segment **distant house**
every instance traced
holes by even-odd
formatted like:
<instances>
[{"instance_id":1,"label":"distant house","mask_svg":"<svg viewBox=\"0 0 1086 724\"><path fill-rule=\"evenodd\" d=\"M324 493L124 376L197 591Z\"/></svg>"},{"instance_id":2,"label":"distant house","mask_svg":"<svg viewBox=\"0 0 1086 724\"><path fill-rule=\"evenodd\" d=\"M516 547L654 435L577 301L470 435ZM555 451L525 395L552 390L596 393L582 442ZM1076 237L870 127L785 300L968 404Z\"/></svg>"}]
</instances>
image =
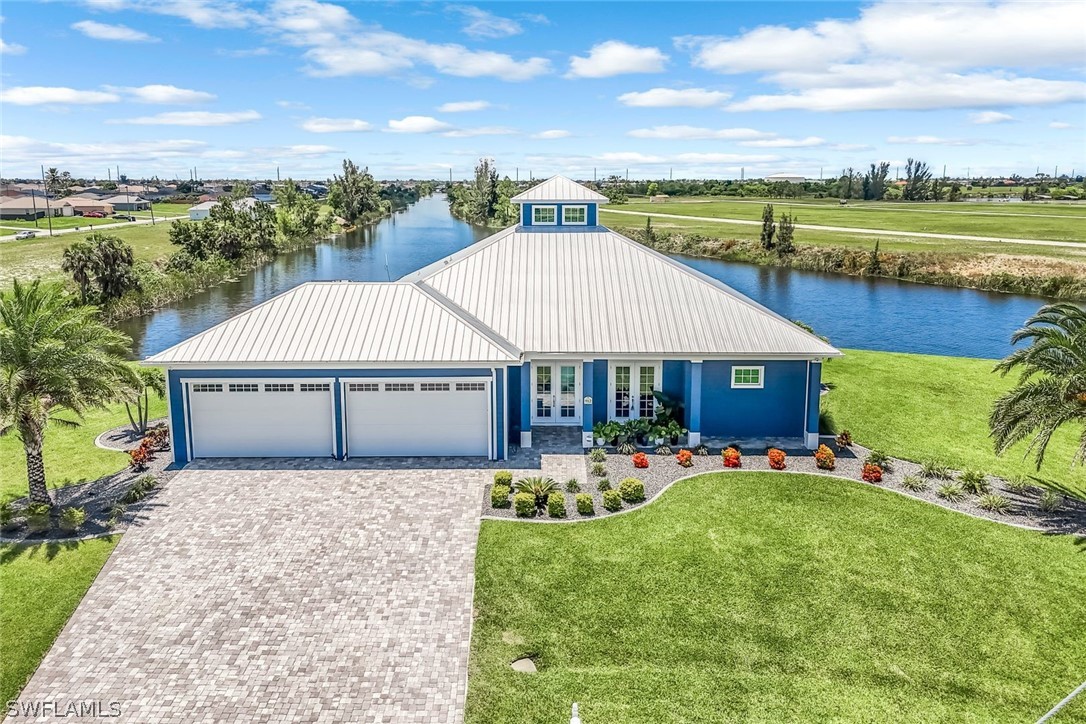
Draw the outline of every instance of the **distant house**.
<instances>
[{"instance_id":1,"label":"distant house","mask_svg":"<svg viewBox=\"0 0 1086 724\"><path fill-rule=\"evenodd\" d=\"M805 177L800 175L787 173L780 173L765 177L765 181L770 183L774 182L803 183L807 180Z\"/></svg>"},{"instance_id":2,"label":"distant house","mask_svg":"<svg viewBox=\"0 0 1086 724\"><path fill-rule=\"evenodd\" d=\"M149 210L151 205L149 201L136 195L131 195L119 194L105 199L105 202L113 206L116 211L138 211Z\"/></svg>"},{"instance_id":3,"label":"distant house","mask_svg":"<svg viewBox=\"0 0 1086 724\"><path fill-rule=\"evenodd\" d=\"M47 206L45 198L26 196L17 198L4 199L0 204L0 219L12 219L31 220L44 218L48 213L55 217L75 215L73 207L64 200L50 200Z\"/></svg>"},{"instance_id":4,"label":"distant house","mask_svg":"<svg viewBox=\"0 0 1086 724\"><path fill-rule=\"evenodd\" d=\"M217 200L208 200L194 206L190 207L188 211L190 220L197 221L207 219L210 215L210 210L220 202ZM253 197L247 197L234 201L235 210L239 211L246 210L251 210L260 200Z\"/></svg>"},{"instance_id":5,"label":"distant house","mask_svg":"<svg viewBox=\"0 0 1086 724\"><path fill-rule=\"evenodd\" d=\"M111 204L99 198L88 196L72 196L64 199L64 201L71 205L74 211L75 215L84 215L89 212L99 212L107 214L114 214L114 206Z\"/></svg>"},{"instance_id":6,"label":"distant house","mask_svg":"<svg viewBox=\"0 0 1086 724\"><path fill-rule=\"evenodd\" d=\"M656 194L649 197L649 203L665 203L669 201L669 195L665 194Z\"/></svg>"}]
</instances>

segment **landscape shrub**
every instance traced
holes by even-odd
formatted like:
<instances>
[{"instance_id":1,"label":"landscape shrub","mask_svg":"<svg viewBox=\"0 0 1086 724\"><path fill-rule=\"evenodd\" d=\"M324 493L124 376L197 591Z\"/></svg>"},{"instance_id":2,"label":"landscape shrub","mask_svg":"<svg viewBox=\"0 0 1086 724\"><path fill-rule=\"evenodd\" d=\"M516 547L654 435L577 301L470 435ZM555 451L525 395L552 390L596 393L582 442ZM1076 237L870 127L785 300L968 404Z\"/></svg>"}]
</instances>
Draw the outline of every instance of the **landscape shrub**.
<instances>
[{"instance_id":1,"label":"landscape shrub","mask_svg":"<svg viewBox=\"0 0 1086 724\"><path fill-rule=\"evenodd\" d=\"M511 488L507 486L494 484L491 489L491 503L493 508L508 508L510 504L509 496Z\"/></svg>"},{"instance_id":2,"label":"landscape shrub","mask_svg":"<svg viewBox=\"0 0 1086 724\"><path fill-rule=\"evenodd\" d=\"M152 474L147 474L139 477L136 482L144 488L144 490L152 490L158 486L158 481Z\"/></svg>"},{"instance_id":3,"label":"landscape shrub","mask_svg":"<svg viewBox=\"0 0 1086 724\"><path fill-rule=\"evenodd\" d=\"M585 493L580 493L575 496L577 512L582 515L594 515L594 503L592 495Z\"/></svg>"},{"instance_id":4,"label":"landscape shrub","mask_svg":"<svg viewBox=\"0 0 1086 724\"><path fill-rule=\"evenodd\" d=\"M959 477L958 481L966 492L977 495L990 492L990 486L984 473L976 470L968 470L962 472Z\"/></svg>"},{"instance_id":5,"label":"landscape shrub","mask_svg":"<svg viewBox=\"0 0 1086 724\"><path fill-rule=\"evenodd\" d=\"M86 521L86 511L81 507L68 507L63 510L59 517L59 527L63 530L70 533L79 530Z\"/></svg>"},{"instance_id":6,"label":"landscape shrub","mask_svg":"<svg viewBox=\"0 0 1086 724\"><path fill-rule=\"evenodd\" d=\"M820 444L814 455L817 468L824 470L834 470L836 456L828 446Z\"/></svg>"},{"instance_id":7,"label":"landscape shrub","mask_svg":"<svg viewBox=\"0 0 1086 724\"><path fill-rule=\"evenodd\" d=\"M631 442L627 441L626 442L620 443L617 448L617 453L625 455L631 455L637 453L637 445Z\"/></svg>"},{"instance_id":8,"label":"landscape shrub","mask_svg":"<svg viewBox=\"0 0 1086 724\"><path fill-rule=\"evenodd\" d=\"M786 453L782 450L775 448L770 448L767 453L768 463L771 469L776 470L784 470L786 467Z\"/></svg>"},{"instance_id":9,"label":"landscape shrub","mask_svg":"<svg viewBox=\"0 0 1086 724\"><path fill-rule=\"evenodd\" d=\"M914 475L904 476L901 482L902 487L913 492L920 492L926 490L928 487L928 482L922 477Z\"/></svg>"},{"instance_id":10,"label":"landscape shrub","mask_svg":"<svg viewBox=\"0 0 1086 724\"><path fill-rule=\"evenodd\" d=\"M532 495L534 499L536 507L541 510L546 507L548 496L552 493L558 491L558 485L554 478L539 476L520 479L514 486L514 490L518 493L527 493Z\"/></svg>"},{"instance_id":11,"label":"landscape shrub","mask_svg":"<svg viewBox=\"0 0 1086 724\"><path fill-rule=\"evenodd\" d=\"M1054 512L1061 508L1063 504L1063 497L1051 490L1046 490L1040 497L1038 501L1038 505L1041 511L1048 513Z\"/></svg>"},{"instance_id":12,"label":"landscape shrub","mask_svg":"<svg viewBox=\"0 0 1086 724\"><path fill-rule=\"evenodd\" d=\"M942 484L937 488L936 493L939 497L951 502L957 502L963 500L965 496L965 491L959 483L951 481Z\"/></svg>"},{"instance_id":13,"label":"landscape shrub","mask_svg":"<svg viewBox=\"0 0 1086 724\"><path fill-rule=\"evenodd\" d=\"M607 469L605 463L593 463L591 470L591 474L595 477L603 477L607 475Z\"/></svg>"},{"instance_id":14,"label":"landscape shrub","mask_svg":"<svg viewBox=\"0 0 1086 724\"><path fill-rule=\"evenodd\" d=\"M1025 492L1029 489L1030 485L1027 478L1021 475L1016 475L1007 479L1005 483L1007 489L1012 492L1020 494Z\"/></svg>"},{"instance_id":15,"label":"landscape shrub","mask_svg":"<svg viewBox=\"0 0 1086 724\"><path fill-rule=\"evenodd\" d=\"M620 510L622 506L622 499L618 490L608 490L603 493L603 507L607 510L613 512Z\"/></svg>"},{"instance_id":16,"label":"landscape shrub","mask_svg":"<svg viewBox=\"0 0 1086 724\"><path fill-rule=\"evenodd\" d=\"M708 456L710 453L708 446L704 444L699 444L694 448L693 453L699 456Z\"/></svg>"},{"instance_id":17,"label":"landscape shrub","mask_svg":"<svg viewBox=\"0 0 1086 724\"><path fill-rule=\"evenodd\" d=\"M514 504L515 512L518 517L532 517L536 511L535 498L531 493L517 493L514 497Z\"/></svg>"},{"instance_id":18,"label":"landscape shrub","mask_svg":"<svg viewBox=\"0 0 1086 724\"><path fill-rule=\"evenodd\" d=\"M950 468L946 465L937 461L929 460L922 463L921 470L921 475L926 478L941 479L947 479L951 478L951 473Z\"/></svg>"},{"instance_id":19,"label":"landscape shrub","mask_svg":"<svg viewBox=\"0 0 1086 724\"><path fill-rule=\"evenodd\" d=\"M632 456L632 461L635 468L649 468L649 461L647 455L641 451Z\"/></svg>"},{"instance_id":20,"label":"landscape shrub","mask_svg":"<svg viewBox=\"0 0 1086 724\"><path fill-rule=\"evenodd\" d=\"M866 463L863 466L861 476L862 480L872 483L882 482L883 470L878 464Z\"/></svg>"},{"instance_id":21,"label":"landscape shrub","mask_svg":"<svg viewBox=\"0 0 1086 724\"><path fill-rule=\"evenodd\" d=\"M493 482L495 486L501 486L512 487L513 481L513 476L511 472L507 470L499 470L494 473Z\"/></svg>"},{"instance_id":22,"label":"landscape shrub","mask_svg":"<svg viewBox=\"0 0 1086 724\"><path fill-rule=\"evenodd\" d=\"M996 513L1001 515L1006 514L1010 511L1010 501L1005 497L1001 495L992 493L987 493L979 497L977 503L981 509Z\"/></svg>"},{"instance_id":23,"label":"landscape shrub","mask_svg":"<svg viewBox=\"0 0 1086 724\"><path fill-rule=\"evenodd\" d=\"M654 453L658 455L670 455L675 454L671 447L665 444L666 445L661 445L655 448Z\"/></svg>"},{"instance_id":24,"label":"landscape shrub","mask_svg":"<svg viewBox=\"0 0 1086 724\"><path fill-rule=\"evenodd\" d=\"M606 462L607 454L606 450L603 448L595 448L590 451L589 456L590 461L600 463Z\"/></svg>"},{"instance_id":25,"label":"landscape shrub","mask_svg":"<svg viewBox=\"0 0 1086 724\"><path fill-rule=\"evenodd\" d=\"M157 480L151 475L145 475L138 478L130 487L121 499L124 504L132 504L140 501L144 499L149 491L153 489L157 486Z\"/></svg>"},{"instance_id":26,"label":"landscape shrub","mask_svg":"<svg viewBox=\"0 0 1086 724\"><path fill-rule=\"evenodd\" d=\"M689 467L693 466L692 455L691 451L682 448L676 455L676 458L679 465L683 467Z\"/></svg>"},{"instance_id":27,"label":"landscape shrub","mask_svg":"<svg viewBox=\"0 0 1086 724\"><path fill-rule=\"evenodd\" d=\"M572 493L576 493L580 492L580 485L579 481L575 478L571 478L565 483L565 487L566 491Z\"/></svg>"},{"instance_id":28,"label":"landscape shrub","mask_svg":"<svg viewBox=\"0 0 1086 724\"><path fill-rule=\"evenodd\" d=\"M597 486L597 490L601 493L611 489L611 485L608 479L604 478L598 482Z\"/></svg>"},{"instance_id":29,"label":"landscape shrub","mask_svg":"<svg viewBox=\"0 0 1086 724\"><path fill-rule=\"evenodd\" d=\"M623 480L619 487L619 492L623 501L632 503L645 501L645 491L644 484L641 480L631 477Z\"/></svg>"},{"instance_id":30,"label":"landscape shrub","mask_svg":"<svg viewBox=\"0 0 1086 724\"><path fill-rule=\"evenodd\" d=\"M550 517L565 517L566 513L565 504L565 498L562 492L551 492L547 499L547 512Z\"/></svg>"},{"instance_id":31,"label":"landscape shrub","mask_svg":"<svg viewBox=\"0 0 1086 724\"><path fill-rule=\"evenodd\" d=\"M24 513L27 527L29 532L33 533L45 531L49 529L51 525L51 505L44 503L37 503L26 506Z\"/></svg>"},{"instance_id":32,"label":"landscape shrub","mask_svg":"<svg viewBox=\"0 0 1086 724\"><path fill-rule=\"evenodd\" d=\"M153 459L153 451L145 438L139 446L129 451L130 460L129 464L132 469L138 471L146 470L149 464Z\"/></svg>"},{"instance_id":33,"label":"landscape shrub","mask_svg":"<svg viewBox=\"0 0 1086 724\"><path fill-rule=\"evenodd\" d=\"M892 466L893 462L891 457L884 452L877 450L872 450L864 460L865 464L878 466L883 471L888 472L892 472L893 468Z\"/></svg>"},{"instance_id":34,"label":"landscape shrub","mask_svg":"<svg viewBox=\"0 0 1086 724\"><path fill-rule=\"evenodd\" d=\"M723 464L725 468L741 468L741 452L735 447L728 447L722 451Z\"/></svg>"},{"instance_id":35,"label":"landscape shrub","mask_svg":"<svg viewBox=\"0 0 1086 724\"><path fill-rule=\"evenodd\" d=\"M167 427L163 426L159 426L148 429L143 439L155 451L164 451L169 449L169 432Z\"/></svg>"},{"instance_id":36,"label":"landscape shrub","mask_svg":"<svg viewBox=\"0 0 1086 724\"><path fill-rule=\"evenodd\" d=\"M835 443L839 449L843 449L851 447L853 441L850 431L846 429L842 429L835 439Z\"/></svg>"},{"instance_id":37,"label":"landscape shrub","mask_svg":"<svg viewBox=\"0 0 1086 724\"><path fill-rule=\"evenodd\" d=\"M16 515L16 511L9 501L0 504L0 530L6 531L10 531L19 527L19 523Z\"/></svg>"},{"instance_id":38,"label":"landscape shrub","mask_svg":"<svg viewBox=\"0 0 1086 724\"><path fill-rule=\"evenodd\" d=\"M116 502L108 508L109 516L106 524L109 529L114 528L127 512L127 506L121 502Z\"/></svg>"}]
</instances>

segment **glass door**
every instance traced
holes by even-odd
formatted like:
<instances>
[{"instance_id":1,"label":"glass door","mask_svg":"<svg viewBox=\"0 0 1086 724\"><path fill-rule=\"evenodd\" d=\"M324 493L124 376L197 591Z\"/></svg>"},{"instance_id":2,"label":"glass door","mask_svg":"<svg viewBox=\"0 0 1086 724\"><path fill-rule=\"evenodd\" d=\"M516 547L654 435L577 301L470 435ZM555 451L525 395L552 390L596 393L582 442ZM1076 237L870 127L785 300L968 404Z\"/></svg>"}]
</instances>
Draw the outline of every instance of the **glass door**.
<instances>
[{"instance_id":1,"label":"glass door","mask_svg":"<svg viewBox=\"0 0 1086 724\"><path fill-rule=\"evenodd\" d=\"M534 397L535 401L534 412L534 417L537 422L546 422L553 419L554 405L553 382L553 369L551 365L539 365L534 367Z\"/></svg>"},{"instance_id":2,"label":"glass door","mask_svg":"<svg viewBox=\"0 0 1086 724\"><path fill-rule=\"evenodd\" d=\"M656 399L653 393L661 388L661 363L619 363L611 364L609 386L609 419L622 421L638 418L655 418Z\"/></svg>"},{"instance_id":3,"label":"glass door","mask_svg":"<svg viewBox=\"0 0 1086 724\"><path fill-rule=\"evenodd\" d=\"M579 398L577 386L577 366L564 364L558 367L559 377L558 416L561 421L574 422L580 420L580 413Z\"/></svg>"},{"instance_id":4,"label":"glass door","mask_svg":"<svg viewBox=\"0 0 1086 724\"><path fill-rule=\"evenodd\" d=\"M578 424L581 419L581 398L580 362L547 362L532 364L532 424Z\"/></svg>"}]
</instances>

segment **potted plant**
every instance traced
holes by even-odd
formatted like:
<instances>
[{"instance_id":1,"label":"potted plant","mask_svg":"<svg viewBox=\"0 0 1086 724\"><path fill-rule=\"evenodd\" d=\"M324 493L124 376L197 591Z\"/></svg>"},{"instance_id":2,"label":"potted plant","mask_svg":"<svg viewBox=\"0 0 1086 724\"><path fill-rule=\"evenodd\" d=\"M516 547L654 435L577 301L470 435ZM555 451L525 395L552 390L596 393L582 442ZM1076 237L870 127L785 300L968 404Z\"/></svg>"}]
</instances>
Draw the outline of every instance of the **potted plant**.
<instances>
[{"instance_id":1,"label":"potted plant","mask_svg":"<svg viewBox=\"0 0 1086 724\"><path fill-rule=\"evenodd\" d=\"M651 435L655 446L659 447L665 443L666 425L656 424L652 424L650 427Z\"/></svg>"},{"instance_id":2,"label":"potted plant","mask_svg":"<svg viewBox=\"0 0 1086 724\"><path fill-rule=\"evenodd\" d=\"M600 422L596 422L593 426L593 434L596 446L601 447L606 443L606 429L608 423Z\"/></svg>"},{"instance_id":3,"label":"potted plant","mask_svg":"<svg viewBox=\"0 0 1086 724\"><path fill-rule=\"evenodd\" d=\"M641 418L636 418L626 423L631 427L631 432L639 445L643 446L647 445L651 428L651 424L647 419Z\"/></svg>"},{"instance_id":4,"label":"potted plant","mask_svg":"<svg viewBox=\"0 0 1086 724\"><path fill-rule=\"evenodd\" d=\"M671 445L679 445L679 436L684 435L689 431L684 428L675 420L671 418L664 427L664 433L669 439Z\"/></svg>"},{"instance_id":5,"label":"potted plant","mask_svg":"<svg viewBox=\"0 0 1086 724\"><path fill-rule=\"evenodd\" d=\"M627 423L621 423L617 421L612 421L609 425L613 425L613 429L612 444L616 446L623 444L629 439L629 431L627 427Z\"/></svg>"}]
</instances>

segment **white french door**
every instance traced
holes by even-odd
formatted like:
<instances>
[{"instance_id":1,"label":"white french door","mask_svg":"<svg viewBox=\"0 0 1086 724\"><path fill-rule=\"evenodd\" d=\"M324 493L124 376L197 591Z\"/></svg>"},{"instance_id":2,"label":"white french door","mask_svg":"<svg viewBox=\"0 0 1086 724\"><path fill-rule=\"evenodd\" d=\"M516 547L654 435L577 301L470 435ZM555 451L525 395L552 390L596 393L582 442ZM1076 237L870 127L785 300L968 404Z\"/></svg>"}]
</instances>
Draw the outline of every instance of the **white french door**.
<instances>
[{"instance_id":1,"label":"white french door","mask_svg":"<svg viewBox=\"0 0 1086 724\"><path fill-rule=\"evenodd\" d=\"M532 391L532 424L579 424L581 420L581 363L574 361L558 361L556 362L533 362L531 379Z\"/></svg>"},{"instance_id":2,"label":"white french door","mask_svg":"<svg viewBox=\"0 0 1086 724\"><path fill-rule=\"evenodd\" d=\"M662 374L662 362L613 362L609 364L608 387L608 419L621 421L638 418L654 418L656 403L653 392L661 390Z\"/></svg>"}]
</instances>

